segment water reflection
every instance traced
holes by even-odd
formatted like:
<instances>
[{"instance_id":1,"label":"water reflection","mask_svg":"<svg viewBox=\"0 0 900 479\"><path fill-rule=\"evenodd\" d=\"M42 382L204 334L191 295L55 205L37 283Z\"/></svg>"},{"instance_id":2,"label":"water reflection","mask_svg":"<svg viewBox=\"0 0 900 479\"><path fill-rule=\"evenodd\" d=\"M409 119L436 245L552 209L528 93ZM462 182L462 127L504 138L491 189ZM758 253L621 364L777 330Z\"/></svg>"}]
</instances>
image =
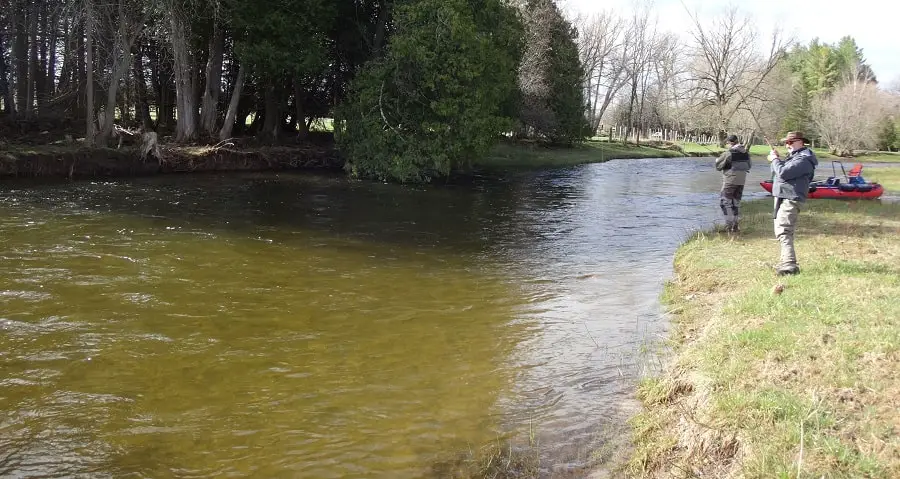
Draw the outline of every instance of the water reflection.
<instances>
[{"instance_id":1,"label":"water reflection","mask_svg":"<svg viewBox=\"0 0 900 479\"><path fill-rule=\"evenodd\" d=\"M550 461L564 455L567 446L586 443L601 424L620 419L620 405L629 401L645 341L665 328L657 303L662 280L669 274L672 252L691 230L716 220L718 177L706 160L629 160L487 181L471 186L413 188L348 181L339 177L273 174L205 175L39 186L11 185L0 196L0 329L2 435L1 475L192 476L245 475L319 477L419 477L446 454L494 439L501 431L534 424Z\"/></svg>"}]
</instances>

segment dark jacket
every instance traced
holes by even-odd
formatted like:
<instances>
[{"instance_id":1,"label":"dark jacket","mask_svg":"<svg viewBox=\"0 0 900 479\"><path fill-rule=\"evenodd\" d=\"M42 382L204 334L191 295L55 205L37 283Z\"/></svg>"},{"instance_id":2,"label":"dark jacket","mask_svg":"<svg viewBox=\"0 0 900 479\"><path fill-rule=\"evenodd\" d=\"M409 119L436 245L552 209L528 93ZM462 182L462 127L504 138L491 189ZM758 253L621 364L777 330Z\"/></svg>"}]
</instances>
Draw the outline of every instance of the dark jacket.
<instances>
[{"instance_id":1,"label":"dark jacket","mask_svg":"<svg viewBox=\"0 0 900 479\"><path fill-rule=\"evenodd\" d=\"M808 148L804 147L791 153L787 158L774 160L771 164L771 169L774 175L772 193L773 197L800 201L806 201L809 185L813 178L818 162L813 152Z\"/></svg>"},{"instance_id":2,"label":"dark jacket","mask_svg":"<svg viewBox=\"0 0 900 479\"><path fill-rule=\"evenodd\" d=\"M743 145L738 144L733 146L721 154L717 159L715 165L717 170L723 172L724 179L723 186L736 185L745 185L747 173L750 171L752 165L749 154Z\"/></svg>"}]
</instances>

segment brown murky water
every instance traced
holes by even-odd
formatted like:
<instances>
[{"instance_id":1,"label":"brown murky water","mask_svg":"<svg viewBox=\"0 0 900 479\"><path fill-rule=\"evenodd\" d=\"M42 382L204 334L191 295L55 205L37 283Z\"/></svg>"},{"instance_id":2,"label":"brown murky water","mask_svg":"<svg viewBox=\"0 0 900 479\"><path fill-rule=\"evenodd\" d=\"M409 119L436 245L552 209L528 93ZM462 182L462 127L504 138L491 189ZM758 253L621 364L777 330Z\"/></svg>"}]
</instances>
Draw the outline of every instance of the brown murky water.
<instances>
[{"instance_id":1,"label":"brown murky water","mask_svg":"<svg viewBox=\"0 0 900 479\"><path fill-rule=\"evenodd\" d=\"M715 221L719 179L707 160L628 160L484 181L468 186L413 188L350 181L336 177L274 174L202 175L48 185L0 183L0 477L428 477L432 465L511 432L536 433L547 462L574 460L607 424L618 421L647 360L646 345L666 330L657 299L676 247L694 229Z\"/></svg>"}]
</instances>

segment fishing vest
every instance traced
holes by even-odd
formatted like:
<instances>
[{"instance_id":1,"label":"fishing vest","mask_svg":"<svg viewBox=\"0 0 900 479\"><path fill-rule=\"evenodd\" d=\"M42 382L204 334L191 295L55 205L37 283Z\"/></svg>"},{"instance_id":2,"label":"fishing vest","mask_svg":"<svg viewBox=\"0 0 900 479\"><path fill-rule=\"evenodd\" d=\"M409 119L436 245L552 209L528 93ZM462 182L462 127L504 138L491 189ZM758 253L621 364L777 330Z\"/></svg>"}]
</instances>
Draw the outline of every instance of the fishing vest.
<instances>
[{"instance_id":1,"label":"fishing vest","mask_svg":"<svg viewBox=\"0 0 900 479\"><path fill-rule=\"evenodd\" d=\"M740 152L732 150L731 153L731 163L740 162L750 162L750 156L748 152Z\"/></svg>"}]
</instances>

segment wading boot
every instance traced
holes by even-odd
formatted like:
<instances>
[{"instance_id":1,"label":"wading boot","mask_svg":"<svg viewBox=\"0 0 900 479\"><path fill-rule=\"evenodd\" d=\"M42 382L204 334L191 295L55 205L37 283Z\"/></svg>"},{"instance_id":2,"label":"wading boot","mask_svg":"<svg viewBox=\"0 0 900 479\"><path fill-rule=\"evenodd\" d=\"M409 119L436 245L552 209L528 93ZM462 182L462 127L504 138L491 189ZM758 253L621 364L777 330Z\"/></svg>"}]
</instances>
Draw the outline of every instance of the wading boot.
<instances>
[{"instance_id":1,"label":"wading boot","mask_svg":"<svg viewBox=\"0 0 900 479\"><path fill-rule=\"evenodd\" d=\"M778 276L795 275L800 273L800 267L796 264L782 264L777 267L776 270Z\"/></svg>"}]
</instances>

